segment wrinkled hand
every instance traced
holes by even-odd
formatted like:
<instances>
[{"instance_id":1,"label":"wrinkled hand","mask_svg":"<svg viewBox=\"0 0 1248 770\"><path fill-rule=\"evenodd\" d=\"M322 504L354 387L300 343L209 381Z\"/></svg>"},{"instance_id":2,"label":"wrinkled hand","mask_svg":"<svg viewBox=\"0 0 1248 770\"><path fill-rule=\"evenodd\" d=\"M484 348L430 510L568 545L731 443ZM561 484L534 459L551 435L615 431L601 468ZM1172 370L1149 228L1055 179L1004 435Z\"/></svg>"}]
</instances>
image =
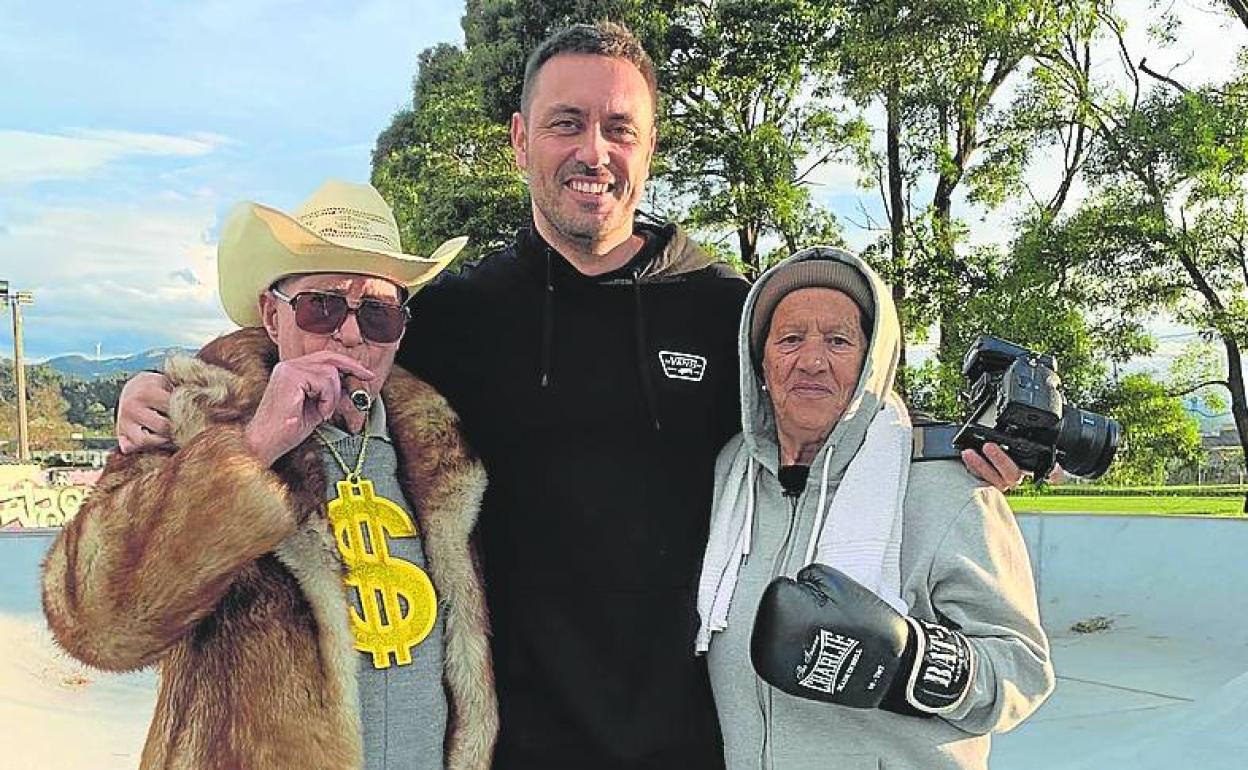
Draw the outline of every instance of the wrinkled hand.
<instances>
[{"instance_id":1,"label":"wrinkled hand","mask_svg":"<svg viewBox=\"0 0 1248 770\"><path fill-rule=\"evenodd\" d=\"M962 458L968 469L975 475L1004 493L1020 484L1024 477L1024 473L1002 448L996 443L988 442L983 445L982 452L971 449L962 450Z\"/></svg>"},{"instance_id":2,"label":"wrinkled hand","mask_svg":"<svg viewBox=\"0 0 1248 770\"><path fill-rule=\"evenodd\" d=\"M171 426L167 416L172 385L162 373L146 372L136 375L126 382L120 394L117 412L116 432L120 451L125 454L169 446L173 444Z\"/></svg>"},{"instance_id":3,"label":"wrinkled hand","mask_svg":"<svg viewBox=\"0 0 1248 770\"><path fill-rule=\"evenodd\" d=\"M271 373L268 384L255 413L245 429L247 442L267 467L305 440L315 428L333 415L341 398L345 397L341 380L343 375L349 374L365 381L372 380L374 375L353 359L340 353L320 351L278 363Z\"/></svg>"},{"instance_id":4,"label":"wrinkled hand","mask_svg":"<svg viewBox=\"0 0 1248 770\"><path fill-rule=\"evenodd\" d=\"M983 445L981 453L973 449L964 449L961 454L965 465L975 475L1004 493L1019 485L1026 475L997 443L987 442ZM1066 476L1061 466L1057 465L1045 480L1049 484L1061 484Z\"/></svg>"}]
</instances>

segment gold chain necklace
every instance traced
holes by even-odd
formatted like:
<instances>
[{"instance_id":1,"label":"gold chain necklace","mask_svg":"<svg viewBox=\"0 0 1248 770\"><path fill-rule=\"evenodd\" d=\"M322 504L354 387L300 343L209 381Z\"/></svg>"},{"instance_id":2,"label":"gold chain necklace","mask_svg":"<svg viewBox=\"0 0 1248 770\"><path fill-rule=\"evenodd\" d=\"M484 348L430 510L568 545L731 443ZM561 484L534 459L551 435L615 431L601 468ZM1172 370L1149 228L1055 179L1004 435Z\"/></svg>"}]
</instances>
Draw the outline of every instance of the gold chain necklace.
<instances>
[{"instance_id":1,"label":"gold chain necklace","mask_svg":"<svg viewBox=\"0 0 1248 770\"><path fill-rule=\"evenodd\" d=\"M370 436L366 417L363 441L353 471L319 427L314 432L337 462L346 478L336 483L337 497L328 503L327 514L339 552L347 569L344 583L358 592L362 613L350 606L350 623L357 650L372 654L374 669L390 668L391 654L399 667L412 663L411 650L429 635L437 619L437 596L430 578L422 568L389 553L388 538L415 537L417 530L411 518L402 507L375 492L373 482L361 476Z\"/></svg>"},{"instance_id":2,"label":"gold chain necklace","mask_svg":"<svg viewBox=\"0 0 1248 770\"><path fill-rule=\"evenodd\" d=\"M345 460L325 436L319 425L315 429L315 435L336 460L345 476L345 480L352 485L359 485L363 466L370 436L368 432L368 420L370 415L366 414L361 447L353 470L348 466Z\"/></svg>"}]
</instances>

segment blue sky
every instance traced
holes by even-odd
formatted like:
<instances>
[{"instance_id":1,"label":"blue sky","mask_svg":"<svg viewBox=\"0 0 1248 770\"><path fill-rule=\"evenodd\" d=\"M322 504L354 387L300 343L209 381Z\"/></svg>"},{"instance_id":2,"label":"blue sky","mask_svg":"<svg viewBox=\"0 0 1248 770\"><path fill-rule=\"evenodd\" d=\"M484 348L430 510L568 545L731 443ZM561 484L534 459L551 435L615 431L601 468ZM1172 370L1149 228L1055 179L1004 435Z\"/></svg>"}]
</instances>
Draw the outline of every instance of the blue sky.
<instances>
[{"instance_id":1,"label":"blue sky","mask_svg":"<svg viewBox=\"0 0 1248 770\"><path fill-rule=\"evenodd\" d=\"M215 295L215 242L221 218L238 200L254 199L291 209L327 176L367 182L373 139L409 98L418 52L440 41L460 42L459 3L368 0L357 3L266 0L194 3L136 2L0 2L0 278L35 294L36 304L25 309L25 350L32 360L66 352L120 354L168 344L197 345L230 328ZM0 333L0 355L11 356L12 337L7 318Z\"/></svg>"},{"instance_id":2,"label":"blue sky","mask_svg":"<svg viewBox=\"0 0 1248 770\"><path fill-rule=\"evenodd\" d=\"M328 176L366 182L374 137L408 101L418 53L435 42L461 42L462 3L425 0L366 0L357 3L281 0L222 0L178 3L125 1L32 3L21 0L0 0L0 278L35 294L37 304L26 309L26 356L35 360L70 352L119 355L165 345L198 345L232 328L216 300L215 237L224 214L239 200L257 200L290 210ZM1208 11L1207 0L1175 0L1184 10L1185 30L1173 50L1157 50L1138 38L1146 25L1148 0L1128 0L1140 51L1156 66L1183 64L1177 72L1192 83L1224 72L1244 38L1243 29ZM864 208L879 217L878 192L858 188L856 169L833 165L816 172L818 198L840 216L851 244L862 247L873 235L854 227ZM1012 211L978 212L962 207L975 242L1001 242L1009 238ZM1041 193L1053 183L1054 164L1040 160L1030 178ZM11 329L6 318L0 325L0 356L11 356Z\"/></svg>"}]
</instances>

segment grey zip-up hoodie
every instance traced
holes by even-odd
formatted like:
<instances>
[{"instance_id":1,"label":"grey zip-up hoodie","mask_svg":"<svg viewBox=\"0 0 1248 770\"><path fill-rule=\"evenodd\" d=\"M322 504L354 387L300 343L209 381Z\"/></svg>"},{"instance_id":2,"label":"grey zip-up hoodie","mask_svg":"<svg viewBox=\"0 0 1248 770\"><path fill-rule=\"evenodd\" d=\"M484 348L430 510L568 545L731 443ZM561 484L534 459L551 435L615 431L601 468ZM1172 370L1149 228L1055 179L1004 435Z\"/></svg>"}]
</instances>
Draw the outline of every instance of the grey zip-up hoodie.
<instances>
[{"instance_id":1,"label":"grey zip-up hoodie","mask_svg":"<svg viewBox=\"0 0 1248 770\"><path fill-rule=\"evenodd\" d=\"M752 550L740 570L725 629L713 636L707 656L724 741L728 770L829 768L835 770L931 770L988 767L989 733L1009 730L1031 714L1050 693L1054 683L1047 639L1040 625L1033 579L1025 544L1003 495L968 474L956 460L912 464L903 509L901 593L911 615L961 629L976 649L978 664L970 692L956 712L942 718L909 717L880 710L860 710L797 698L771 688L756 676L749 658L749 640L760 595L772 578L800 571L815 520L821 473L810 473L805 491L797 499L784 498L777 476L778 448L771 405L752 364L749 334L755 302L770 273L755 283L744 308L739 341L743 433L727 443L717 461L715 499L721 499L733 457L744 448L757 464ZM811 465L819 470L831 452L828 496L834 495L849 463L862 444L868 425L892 386L899 348L899 329L888 288L861 260L841 250L823 249L792 258L836 259L852 266L869 279L877 310L856 395Z\"/></svg>"}]
</instances>

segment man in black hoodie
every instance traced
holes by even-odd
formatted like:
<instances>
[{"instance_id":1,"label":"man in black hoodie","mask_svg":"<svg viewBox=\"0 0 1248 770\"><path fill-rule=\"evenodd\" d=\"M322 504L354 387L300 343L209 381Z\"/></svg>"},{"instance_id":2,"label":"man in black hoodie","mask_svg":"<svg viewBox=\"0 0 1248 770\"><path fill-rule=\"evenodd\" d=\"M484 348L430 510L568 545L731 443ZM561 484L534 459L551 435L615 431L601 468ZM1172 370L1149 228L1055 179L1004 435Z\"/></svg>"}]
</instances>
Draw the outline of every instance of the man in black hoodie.
<instances>
[{"instance_id":1,"label":"man in black hoodie","mask_svg":"<svg viewBox=\"0 0 1248 770\"><path fill-rule=\"evenodd\" d=\"M695 583L707 529L714 458L720 446L739 429L736 393L736 328L748 284L730 267L714 261L675 226L653 227L633 222L656 142L654 66L631 32L606 23L574 26L556 33L534 52L526 69L521 108L512 118L511 135L518 163L528 176L533 219L511 246L416 296L412 316L424 333L410 335L397 360L448 396L485 463L490 480L480 524L501 716L497 768L721 768L721 743L704 665L692 652Z\"/></svg>"},{"instance_id":2,"label":"man in black hoodie","mask_svg":"<svg viewBox=\"0 0 1248 770\"><path fill-rule=\"evenodd\" d=\"M656 85L653 65L633 34L615 24L566 27L541 44L527 63L520 111L512 117L511 135L519 166L528 173L533 219L512 245L424 289L413 301L413 325L396 360L449 398L490 477L479 523L501 720L495 768L688 769L723 767L722 747L704 662L693 655L696 583L708 526L714 461L719 448L740 429L737 390L736 329L748 286L734 270L708 256L675 225L649 226L633 220L655 146ZM140 400L123 398L118 420L123 450L159 443L160 421Z\"/></svg>"}]
</instances>

